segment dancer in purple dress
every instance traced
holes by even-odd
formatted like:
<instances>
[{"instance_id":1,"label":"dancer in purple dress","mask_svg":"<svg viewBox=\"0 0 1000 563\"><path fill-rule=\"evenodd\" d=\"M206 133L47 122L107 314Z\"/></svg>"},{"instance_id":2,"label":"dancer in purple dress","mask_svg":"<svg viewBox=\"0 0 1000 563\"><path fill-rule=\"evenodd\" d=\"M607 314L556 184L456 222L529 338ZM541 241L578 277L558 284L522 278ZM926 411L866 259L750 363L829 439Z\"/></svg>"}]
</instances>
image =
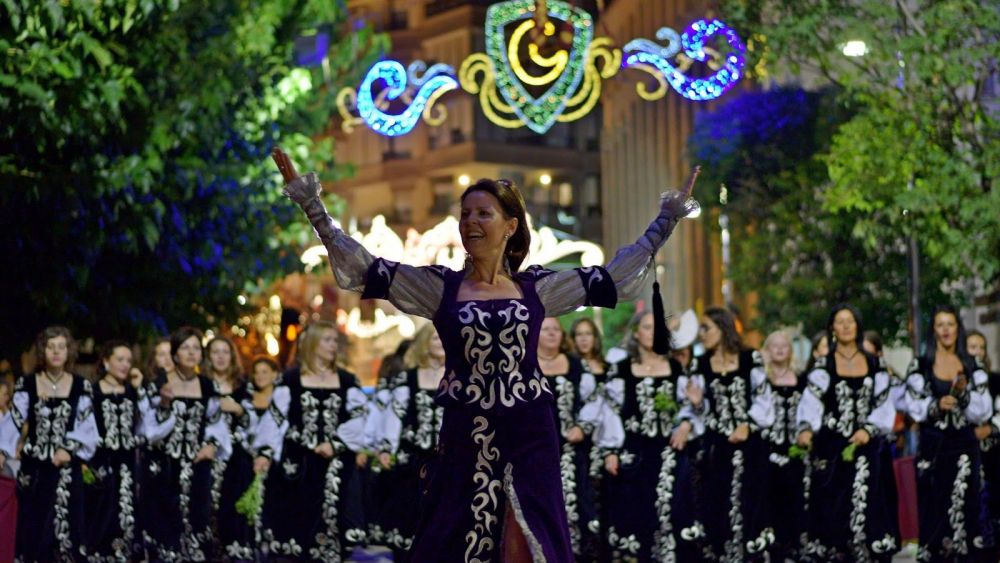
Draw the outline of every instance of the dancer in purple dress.
<instances>
[{"instance_id":1,"label":"dancer in purple dress","mask_svg":"<svg viewBox=\"0 0 1000 563\"><path fill-rule=\"evenodd\" d=\"M536 354L541 323L546 316L559 316L584 305L614 307L618 299L635 299L647 284L652 257L679 221L697 206L689 197L697 172L696 168L683 191L663 195L659 214L635 244L620 249L609 265L556 272L534 267L518 272L528 252L530 239L522 196L508 180L480 180L463 193L459 232L469 260L461 272L438 266L414 267L371 256L359 243L335 226L318 195L323 191L315 173L299 177L286 153L276 148L273 157L287 183L285 194L302 207L328 251L332 269L340 288L362 292L363 297L387 299L403 312L433 319L446 351L445 373L435 400L446 409L436 458L427 467L422 516L410 553L411 561L524 561L571 562L572 556L560 476L559 433L552 412L553 393L538 367Z\"/></svg>"}]
</instances>

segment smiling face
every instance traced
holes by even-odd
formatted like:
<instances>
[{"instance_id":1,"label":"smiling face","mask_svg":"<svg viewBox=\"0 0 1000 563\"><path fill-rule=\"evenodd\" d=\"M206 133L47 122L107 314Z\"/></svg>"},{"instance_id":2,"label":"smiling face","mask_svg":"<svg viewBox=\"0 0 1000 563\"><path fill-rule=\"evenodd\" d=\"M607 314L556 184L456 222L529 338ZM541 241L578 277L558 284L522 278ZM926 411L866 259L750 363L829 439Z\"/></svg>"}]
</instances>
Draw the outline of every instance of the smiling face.
<instances>
[{"instance_id":1,"label":"smiling face","mask_svg":"<svg viewBox=\"0 0 1000 563\"><path fill-rule=\"evenodd\" d=\"M498 199L488 192L482 191L472 191L466 195L462 202L459 228L463 246L468 254L476 261L491 259L504 252L508 235L512 236L517 226L517 218L505 218Z\"/></svg>"},{"instance_id":2,"label":"smiling face","mask_svg":"<svg viewBox=\"0 0 1000 563\"><path fill-rule=\"evenodd\" d=\"M132 364L132 354L130 349L124 345L115 347L110 356L104 360L104 367L107 373L120 382L124 383L128 379Z\"/></svg>"},{"instance_id":3,"label":"smiling face","mask_svg":"<svg viewBox=\"0 0 1000 563\"><path fill-rule=\"evenodd\" d=\"M271 365L266 362L257 362L253 367L253 383L256 389L261 390L269 388L275 382L277 375L277 371L274 370Z\"/></svg>"}]
</instances>

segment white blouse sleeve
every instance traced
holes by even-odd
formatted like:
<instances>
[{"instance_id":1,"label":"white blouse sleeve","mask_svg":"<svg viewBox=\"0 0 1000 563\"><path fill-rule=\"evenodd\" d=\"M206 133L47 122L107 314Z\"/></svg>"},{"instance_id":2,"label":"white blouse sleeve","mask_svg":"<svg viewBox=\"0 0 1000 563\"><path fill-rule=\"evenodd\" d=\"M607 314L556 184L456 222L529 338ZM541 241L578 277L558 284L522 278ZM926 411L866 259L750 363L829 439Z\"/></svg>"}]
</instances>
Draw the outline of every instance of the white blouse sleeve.
<instances>
[{"instance_id":1,"label":"white blouse sleeve","mask_svg":"<svg viewBox=\"0 0 1000 563\"><path fill-rule=\"evenodd\" d=\"M76 416L71 429L67 434L63 448L77 457L88 462L96 452L97 446L100 438L93 410L93 402L88 381L85 393L79 397L76 412Z\"/></svg>"},{"instance_id":2,"label":"white blouse sleeve","mask_svg":"<svg viewBox=\"0 0 1000 563\"><path fill-rule=\"evenodd\" d=\"M873 395L874 407L867 418L864 428L872 437L878 434L885 436L891 435L896 417L896 409L891 395L892 383L892 376L884 369L875 374Z\"/></svg>"},{"instance_id":3,"label":"white blouse sleeve","mask_svg":"<svg viewBox=\"0 0 1000 563\"><path fill-rule=\"evenodd\" d=\"M396 377L391 388L384 389L379 392L379 405L383 412L382 418L381 439L380 449L393 453L397 452L399 445L402 428L402 421L409 407L410 395L410 390L406 383L405 372Z\"/></svg>"},{"instance_id":4,"label":"white blouse sleeve","mask_svg":"<svg viewBox=\"0 0 1000 563\"><path fill-rule=\"evenodd\" d=\"M161 406L161 398L159 394L159 390L153 382L139 387L138 391L139 397L139 409L141 421L140 426L140 433L145 439L148 444L155 444L167 438L173 430L176 419L172 408Z\"/></svg>"},{"instance_id":5,"label":"white blouse sleeve","mask_svg":"<svg viewBox=\"0 0 1000 563\"><path fill-rule=\"evenodd\" d=\"M285 193L301 206L327 250L331 267L338 286L342 289L362 293L365 298L387 299L403 312L428 318L433 317L439 307L444 285L443 270L436 266L416 267L373 257L361 244L335 225L319 196L322 192L322 187L315 173L309 173L295 180L286 186Z\"/></svg>"},{"instance_id":6,"label":"white blouse sleeve","mask_svg":"<svg viewBox=\"0 0 1000 563\"><path fill-rule=\"evenodd\" d=\"M969 403L965 410L965 415L968 421L977 425L987 422L993 415L993 400L991 396L988 384L988 374L983 369L977 369L973 374L972 381L968 388L969 398Z\"/></svg>"},{"instance_id":7,"label":"white blouse sleeve","mask_svg":"<svg viewBox=\"0 0 1000 563\"><path fill-rule=\"evenodd\" d=\"M694 374L683 374L678 377L676 388L676 400L681 406L677 415L678 422L687 421L692 425L689 439L694 439L704 434L705 430L704 416L707 411L707 399L703 396L701 403L696 408L688 397L687 390L689 384L693 384L704 392L705 388L705 380L703 374L698 373Z\"/></svg>"},{"instance_id":8,"label":"white blouse sleeve","mask_svg":"<svg viewBox=\"0 0 1000 563\"><path fill-rule=\"evenodd\" d=\"M579 387L580 401L580 410L577 416L577 423L585 434L592 434L599 425L603 400L597 390L596 379L593 374L588 371L584 371L581 375Z\"/></svg>"},{"instance_id":9,"label":"white blouse sleeve","mask_svg":"<svg viewBox=\"0 0 1000 563\"><path fill-rule=\"evenodd\" d=\"M0 417L0 451L9 459L15 458L24 422L27 418L29 403L29 394L25 391L17 390L14 394L10 409Z\"/></svg>"},{"instance_id":10,"label":"white blouse sleeve","mask_svg":"<svg viewBox=\"0 0 1000 563\"><path fill-rule=\"evenodd\" d=\"M286 386L282 385L274 388L270 405L260 418L252 446L258 455L268 457L275 461L280 461L282 454L285 434L289 426L287 417L291 400L290 389Z\"/></svg>"},{"instance_id":11,"label":"white blouse sleeve","mask_svg":"<svg viewBox=\"0 0 1000 563\"><path fill-rule=\"evenodd\" d=\"M815 433L821 429L824 410L823 397L830 383L830 374L821 367L817 367L807 375L807 383L796 411L796 423L799 431L808 430Z\"/></svg>"},{"instance_id":12,"label":"white blouse sleeve","mask_svg":"<svg viewBox=\"0 0 1000 563\"><path fill-rule=\"evenodd\" d=\"M620 412L624 403L624 380L619 377L610 377L604 386L604 397L598 423L595 429L594 443L597 448L605 451L604 455L614 453L624 445L625 437L625 432Z\"/></svg>"},{"instance_id":13,"label":"white blouse sleeve","mask_svg":"<svg viewBox=\"0 0 1000 563\"><path fill-rule=\"evenodd\" d=\"M225 418L222 414L221 406L219 397L213 397L209 399L206 412L205 443L215 445L217 449L215 457L216 460L224 461L228 459L232 452L232 438L230 430Z\"/></svg>"},{"instance_id":14,"label":"white blouse sleeve","mask_svg":"<svg viewBox=\"0 0 1000 563\"><path fill-rule=\"evenodd\" d=\"M349 414L348 420L340 424L337 429L337 437L344 447L353 452L360 452L366 449L365 436L365 424L370 408L369 399L359 387L352 387L347 390L347 402L346 407Z\"/></svg>"},{"instance_id":15,"label":"white blouse sleeve","mask_svg":"<svg viewBox=\"0 0 1000 563\"><path fill-rule=\"evenodd\" d=\"M750 373L751 395L751 404L748 416L757 428L767 428L774 424L775 417L773 391L763 366L763 362L759 352L753 351L754 365Z\"/></svg>"}]
</instances>

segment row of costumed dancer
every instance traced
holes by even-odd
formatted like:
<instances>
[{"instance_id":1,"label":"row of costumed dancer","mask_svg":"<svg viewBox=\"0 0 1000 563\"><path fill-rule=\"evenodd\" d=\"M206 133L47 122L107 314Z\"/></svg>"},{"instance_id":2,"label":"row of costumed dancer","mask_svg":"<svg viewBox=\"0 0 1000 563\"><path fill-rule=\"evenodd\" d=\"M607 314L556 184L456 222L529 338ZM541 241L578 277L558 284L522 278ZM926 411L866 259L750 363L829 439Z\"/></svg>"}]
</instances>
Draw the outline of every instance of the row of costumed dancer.
<instances>
[{"instance_id":1,"label":"row of costumed dancer","mask_svg":"<svg viewBox=\"0 0 1000 563\"><path fill-rule=\"evenodd\" d=\"M626 359L610 365L602 359L599 329L588 319L577 319L567 336L556 318L544 318L537 345L540 368L553 390L552 414L560 431L559 466L572 550L576 561L742 561L784 557L799 561L887 561L899 548L896 493L889 446L897 410L921 423L917 472L921 538L917 560L988 561L996 518L1000 411L986 371L956 343L966 335L950 308L935 314L932 344L936 352L914 361L905 378L896 378L858 342L860 318L846 305L831 316L831 346L801 378L791 370L791 339L775 332L764 345L769 362L742 344L730 311L710 308L701 319L700 336L707 353L685 363L653 352L653 313L637 313L630 327ZM93 383L60 369L72 358L73 339L65 328L49 328L38 338L45 370L19 380L11 408L2 418L0 451L19 472L18 559L28 561L67 559L99 561L167 560L343 559L355 545L387 545L403 561L418 527L428 468L434 464L445 410L437 401L445 374L445 348L432 324L424 325L406 351L403 371L382 379L373 395L366 396L351 373L337 367L338 332L334 325L319 321L303 332L298 343L298 366L280 375L272 359L258 358L246 383L228 376L239 361L231 341L216 337L204 349L209 357L202 376L202 336L196 329L179 329L167 343L171 358L151 381L130 380L131 350L124 342L109 342L101 354L98 380ZM261 509L242 515L235 507L259 473Z\"/></svg>"}]
</instances>

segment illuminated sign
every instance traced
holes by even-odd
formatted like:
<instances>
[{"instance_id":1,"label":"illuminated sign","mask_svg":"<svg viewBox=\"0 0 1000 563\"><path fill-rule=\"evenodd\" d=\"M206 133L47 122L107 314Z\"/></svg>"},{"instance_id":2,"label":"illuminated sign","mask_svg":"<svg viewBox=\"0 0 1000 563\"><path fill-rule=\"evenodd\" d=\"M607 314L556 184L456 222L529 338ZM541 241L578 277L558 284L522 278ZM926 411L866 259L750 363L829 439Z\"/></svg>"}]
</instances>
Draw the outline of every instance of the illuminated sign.
<instances>
[{"instance_id":1,"label":"illuminated sign","mask_svg":"<svg viewBox=\"0 0 1000 563\"><path fill-rule=\"evenodd\" d=\"M636 38L619 49L609 37L594 37L594 20L589 13L562 0L543 2L545 15L538 14L536 0L510 0L490 6L485 21L486 52L474 53L463 61L457 73L449 65L435 64L428 69L426 63L417 60L404 69L401 62L383 59L370 69L359 87L340 90L336 100L345 133L362 124L387 137L408 134L421 118L433 127L446 119L446 108L434 105L444 93L460 88L478 97L482 113L495 124L508 128L526 127L542 135L558 122L571 122L588 114L600 99L602 82L615 76L621 69L636 69L651 75L658 87L650 91L642 81L635 86L639 96L650 101L664 97L668 87L689 100L702 101L718 98L743 77L745 47L735 31L719 20L696 20L681 33L665 27L656 32L657 41ZM696 62L704 68L697 77L689 72ZM555 45L543 53L538 39ZM720 41L728 52L717 50ZM397 111L388 112L393 104Z\"/></svg>"}]
</instances>

